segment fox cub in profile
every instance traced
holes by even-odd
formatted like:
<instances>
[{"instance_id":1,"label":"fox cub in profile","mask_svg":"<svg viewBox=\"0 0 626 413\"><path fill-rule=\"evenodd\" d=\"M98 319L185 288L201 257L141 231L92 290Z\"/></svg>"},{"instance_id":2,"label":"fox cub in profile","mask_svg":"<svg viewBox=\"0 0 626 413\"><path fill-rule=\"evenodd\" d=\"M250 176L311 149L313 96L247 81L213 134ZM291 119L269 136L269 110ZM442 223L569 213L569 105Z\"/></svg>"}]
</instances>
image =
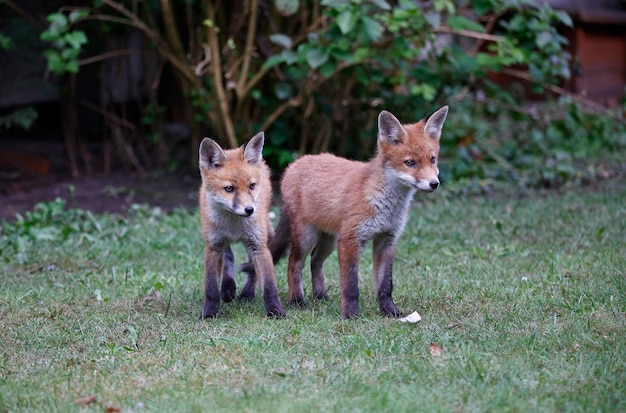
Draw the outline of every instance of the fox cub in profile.
<instances>
[{"instance_id":1,"label":"fox cub in profile","mask_svg":"<svg viewBox=\"0 0 626 413\"><path fill-rule=\"evenodd\" d=\"M328 299L323 264L336 245L338 250L342 315L346 318L359 317L358 267L361 252L368 241L373 240L373 257L374 275L380 312L384 315L397 317L401 315L392 298L392 268L395 255L395 245L405 226L413 196L416 191L432 192L439 186L438 155L441 132L449 107L444 106L425 119L413 124L402 125L389 111L382 111L378 118L377 154L367 163L353 161L327 154L302 156L286 169L281 184L283 204L275 235L269 245L275 263L290 249L288 268L289 302L301 306L305 304L302 276L306 256L312 251L311 260L312 292L313 298ZM241 269L253 279L255 270L250 264L244 264Z\"/></svg>"},{"instance_id":2,"label":"fox cub in profile","mask_svg":"<svg viewBox=\"0 0 626 413\"><path fill-rule=\"evenodd\" d=\"M267 243L273 232L273 228L268 216L272 194L269 169L262 158L262 151L264 143L264 133L260 132L239 148L225 151L211 138L204 138L199 149L199 165L202 182L199 193L199 204L202 228L202 235L205 242L204 254L205 280L204 288L205 296L201 319L217 316L221 299L227 303L236 297L236 286L234 274L234 257L230 247L231 242L242 242L246 248L251 265L262 281L264 304L268 315L281 317L285 314L278 296L278 292L272 259ZM241 300L251 301L255 296L256 276L249 276L239 296Z\"/></svg>"}]
</instances>

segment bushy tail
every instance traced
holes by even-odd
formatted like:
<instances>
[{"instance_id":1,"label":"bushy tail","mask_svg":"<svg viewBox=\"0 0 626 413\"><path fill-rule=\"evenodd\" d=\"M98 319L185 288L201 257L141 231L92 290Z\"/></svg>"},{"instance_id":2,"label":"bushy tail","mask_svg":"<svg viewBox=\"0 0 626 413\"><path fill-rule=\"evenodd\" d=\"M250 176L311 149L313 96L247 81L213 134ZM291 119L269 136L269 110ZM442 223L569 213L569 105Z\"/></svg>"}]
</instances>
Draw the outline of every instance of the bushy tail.
<instances>
[{"instance_id":1,"label":"bushy tail","mask_svg":"<svg viewBox=\"0 0 626 413\"><path fill-rule=\"evenodd\" d=\"M286 255L289 246L290 232L290 221L288 216L287 209L283 206L281 209L279 222L275 230L275 235L269 240L269 247L272 257L273 263L275 264ZM242 264L239 268L240 271L246 273L250 277L255 277L255 272L254 265L250 262Z\"/></svg>"}]
</instances>

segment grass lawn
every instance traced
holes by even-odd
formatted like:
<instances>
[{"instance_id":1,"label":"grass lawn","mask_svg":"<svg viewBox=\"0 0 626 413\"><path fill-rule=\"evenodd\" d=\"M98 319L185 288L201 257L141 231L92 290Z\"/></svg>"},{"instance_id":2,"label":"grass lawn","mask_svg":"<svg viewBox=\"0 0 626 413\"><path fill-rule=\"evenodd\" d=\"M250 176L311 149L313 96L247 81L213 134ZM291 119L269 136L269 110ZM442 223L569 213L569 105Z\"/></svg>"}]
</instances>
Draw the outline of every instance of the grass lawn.
<instances>
[{"instance_id":1,"label":"grass lawn","mask_svg":"<svg viewBox=\"0 0 626 413\"><path fill-rule=\"evenodd\" d=\"M336 252L328 260L326 270L330 301L312 302L304 311L286 306L287 318L278 320L265 318L261 296L251 303L224 303L219 319L199 321L203 298L202 251L197 212L165 212L141 206L128 216L96 216L81 210L61 211L61 204L44 204L13 226L4 226L0 241L0 412L33 411L214 412L218 411L301 412L436 412L509 411L626 412L626 187L613 182L600 193L581 188L519 196L447 198L445 186L432 195L418 195L407 228L398 246L395 264L394 297L399 308L406 313L418 310L423 320L414 325L379 316L375 297L369 248L361 261L361 319L345 321L340 315ZM283 304L287 294L286 259L276 267ZM235 250L238 263L245 257L242 247ZM310 279L307 271L305 287L310 298Z\"/></svg>"}]
</instances>

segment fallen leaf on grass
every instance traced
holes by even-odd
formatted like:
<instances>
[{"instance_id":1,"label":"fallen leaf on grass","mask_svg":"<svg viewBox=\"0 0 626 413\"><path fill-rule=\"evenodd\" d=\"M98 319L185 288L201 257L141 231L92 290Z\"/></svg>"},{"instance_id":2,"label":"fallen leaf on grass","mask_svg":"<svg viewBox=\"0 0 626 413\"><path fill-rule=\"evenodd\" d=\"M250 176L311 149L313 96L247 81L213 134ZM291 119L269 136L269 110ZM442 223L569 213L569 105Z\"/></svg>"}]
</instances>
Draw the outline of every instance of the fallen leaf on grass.
<instances>
[{"instance_id":1,"label":"fallen leaf on grass","mask_svg":"<svg viewBox=\"0 0 626 413\"><path fill-rule=\"evenodd\" d=\"M105 410L106 413L117 413L121 412L121 409L117 407L109 406L111 407L107 407Z\"/></svg>"},{"instance_id":2,"label":"fallen leaf on grass","mask_svg":"<svg viewBox=\"0 0 626 413\"><path fill-rule=\"evenodd\" d=\"M416 311L413 312L405 317L399 319L400 322L415 323L419 322L421 319L421 318L420 314Z\"/></svg>"},{"instance_id":3,"label":"fallen leaf on grass","mask_svg":"<svg viewBox=\"0 0 626 413\"><path fill-rule=\"evenodd\" d=\"M85 406L96 402L96 397L93 395L89 395L75 400L75 404L83 406Z\"/></svg>"},{"instance_id":4,"label":"fallen leaf on grass","mask_svg":"<svg viewBox=\"0 0 626 413\"><path fill-rule=\"evenodd\" d=\"M433 357L439 359L443 356L443 351L442 347L438 344L434 342L431 342L429 346L430 352Z\"/></svg>"}]
</instances>

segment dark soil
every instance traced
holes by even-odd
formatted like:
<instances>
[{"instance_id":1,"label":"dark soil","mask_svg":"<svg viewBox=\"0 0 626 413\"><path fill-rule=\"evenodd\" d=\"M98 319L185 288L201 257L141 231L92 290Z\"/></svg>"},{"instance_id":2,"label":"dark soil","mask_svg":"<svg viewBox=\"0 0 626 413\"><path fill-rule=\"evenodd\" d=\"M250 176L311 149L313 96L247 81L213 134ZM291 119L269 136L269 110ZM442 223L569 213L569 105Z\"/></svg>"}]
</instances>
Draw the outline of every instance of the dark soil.
<instances>
[{"instance_id":1,"label":"dark soil","mask_svg":"<svg viewBox=\"0 0 626 413\"><path fill-rule=\"evenodd\" d=\"M78 179L74 179L66 175L50 175L43 177L23 177L14 180L9 176L0 176L0 220L13 221L16 215L32 209L38 202L48 202L60 197L66 200L66 206L85 209L97 213L123 213L133 204L148 204L161 207L166 210L177 208L194 208L197 204L197 192L200 182L199 174L187 173L153 173L142 176L135 173L116 172L108 175L97 175Z\"/></svg>"}]
</instances>

